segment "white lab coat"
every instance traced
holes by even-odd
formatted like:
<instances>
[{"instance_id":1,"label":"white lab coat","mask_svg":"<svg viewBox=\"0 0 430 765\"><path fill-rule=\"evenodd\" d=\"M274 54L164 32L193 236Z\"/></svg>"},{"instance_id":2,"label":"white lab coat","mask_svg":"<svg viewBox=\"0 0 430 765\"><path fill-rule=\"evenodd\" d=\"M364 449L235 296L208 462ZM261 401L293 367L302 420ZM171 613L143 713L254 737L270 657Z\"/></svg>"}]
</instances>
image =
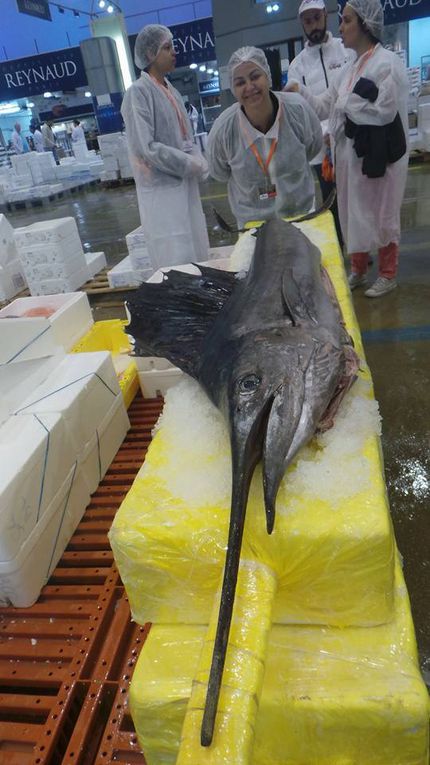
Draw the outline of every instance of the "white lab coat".
<instances>
[{"instance_id":1,"label":"white lab coat","mask_svg":"<svg viewBox=\"0 0 430 765\"><path fill-rule=\"evenodd\" d=\"M12 133L11 140L12 146L16 153L16 154L20 154L24 153L24 144L23 139L21 135L18 131L14 129Z\"/></svg>"},{"instance_id":2,"label":"white lab coat","mask_svg":"<svg viewBox=\"0 0 430 765\"><path fill-rule=\"evenodd\" d=\"M192 130L181 95L168 82L167 87L177 106L177 111L161 88L146 72L142 72L141 77L130 86L125 94L121 110L124 120L129 153L135 179L141 220L145 233L149 255L153 268L207 259L209 244L205 219L200 199L198 183L207 173L207 163L193 143Z\"/></svg>"},{"instance_id":3,"label":"white lab coat","mask_svg":"<svg viewBox=\"0 0 430 765\"><path fill-rule=\"evenodd\" d=\"M73 126L71 134L71 139L73 143L86 143L84 131L81 125L77 126Z\"/></svg>"},{"instance_id":4,"label":"white lab coat","mask_svg":"<svg viewBox=\"0 0 430 765\"><path fill-rule=\"evenodd\" d=\"M332 138L340 222L348 253L365 252L385 246L392 242L398 243L400 239L400 210L406 182L408 163L408 150L399 161L388 165L384 176L380 178L370 178L362 174L362 158L358 158L353 147L353 139L346 138L344 126L346 115L357 125L384 125L392 123L398 111L408 141L407 101L409 87L405 66L399 57L378 44L363 66L363 57L344 67L326 92L319 96L314 96L301 85L300 90L322 119L329 117L329 131ZM373 81L380 90L374 104L352 92L355 84L361 76Z\"/></svg>"},{"instance_id":5,"label":"white lab coat","mask_svg":"<svg viewBox=\"0 0 430 765\"><path fill-rule=\"evenodd\" d=\"M313 95L319 95L327 89L338 73L348 62L356 61L356 53L350 49L345 49L340 38L334 38L331 32L327 32L327 40L319 45L311 45L308 40L303 49L290 64L288 70L288 83L295 82L305 85ZM321 164L324 156L324 149L322 149L315 158L311 160L311 164ZM321 125L323 135L327 134L328 120L322 120Z\"/></svg>"},{"instance_id":6,"label":"white lab coat","mask_svg":"<svg viewBox=\"0 0 430 765\"><path fill-rule=\"evenodd\" d=\"M298 93L273 93L279 104L278 113L274 124L265 135L253 127L237 103L226 109L215 121L209 133L206 154L211 175L218 180L227 182L229 202L240 229L249 221L268 219L276 215L289 216L305 213L311 209L314 202L315 184L308 162L321 150L322 136L320 123L315 113ZM276 186L276 197L261 199L261 193L264 189L265 175L250 147L253 142L264 163L267 159L273 139L278 141L276 151L268 168L271 183Z\"/></svg>"},{"instance_id":7,"label":"white lab coat","mask_svg":"<svg viewBox=\"0 0 430 765\"><path fill-rule=\"evenodd\" d=\"M44 151L44 145L43 138L42 134L40 130L36 129L33 133L33 140L35 151L39 153L43 153Z\"/></svg>"}]
</instances>

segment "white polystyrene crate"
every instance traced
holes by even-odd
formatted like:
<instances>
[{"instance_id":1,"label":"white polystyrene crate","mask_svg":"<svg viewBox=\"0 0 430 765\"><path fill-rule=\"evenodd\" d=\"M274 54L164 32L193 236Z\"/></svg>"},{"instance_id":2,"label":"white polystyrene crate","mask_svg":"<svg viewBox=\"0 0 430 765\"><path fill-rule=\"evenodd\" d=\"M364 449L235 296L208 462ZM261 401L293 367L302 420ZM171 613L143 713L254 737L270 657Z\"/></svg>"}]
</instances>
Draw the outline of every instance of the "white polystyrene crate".
<instances>
[{"instance_id":1,"label":"white polystyrene crate","mask_svg":"<svg viewBox=\"0 0 430 765\"><path fill-rule=\"evenodd\" d=\"M84 258L84 252L80 238L76 235L72 235L59 242L35 243L27 241L18 245L18 249L19 257L25 265L29 264L40 265L52 262L58 262L65 263L78 257Z\"/></svg>"},{"instance_id":2,"label":"white polystyrene crate","mask_svg":"<svg viewBox=\"0 0 430 765\"><path fill-rule=\"evenodd\" d=\"M0 316L0 365L14 363L43 358L52 355L58 350L51 324L47 318L40 317L32 318L8 318Z\"/></svg>"},{"instance_id":3,"label":"white polystyrene crate","mask_svg":"<svg viewBox=\"0 0 430 765\"><path fill-rule=\"evenodd\" d=\"M107 272L108 280L110 287L115 288L133 286L137 286L139 285L152 274L152 268L144 271L134 270L129 256L128 256L122 260L113 268Z\"/></svg>"},{"instance_id":4,"label":"white polystyrene crate","mask_svg":"<svg viewBox=\"0 0 430 765\"><path fill-rule=\"evenodd\" d=\"M76 273L87 266L87 262L83 253L79 253L65 261L55 261L37 264L29 262L22 261L25 275L29 284L35 283L41 281L45 281L61 279L67 282Z\"/></svg>"},{"instance_id":5,"label":"white polystyrene crate","mask_svg":"<svg viewBox=\"0 0 430 765\"><path fill-rule=\"evenodd\" d=\"M18 255L13 228L7 219L3 214L0 214L0 264L4 265L16 259Z\"/></svg>"},{"instance_id":6,"label":"white polystyrene crate","mask_svg":"<svg viewBox=\"0 0 430 765\"><path fill-rule=\"evenodd\" d=\"M59 242L79 234L77 227L76 220L72 217L58 218L60 219L47 220L36 222L27 226L15 229L15 239L19 248L26 244L47 243Z\"/></svg>"},{"instance_id":7,"label":"white polystyrene crate","mask_svg":"<svg viewBox=\"0 0 430 765\"><path fill-rule=\"evenodd\" d=\"M123 441L130 426L129 419L122 394L119 394L105 416L93 437L79 456L79 461L91 494L95 491L114 458Z\"/></svg>"},{"instance_id":8,"label":"white polystyrene crate","mask_svg":"<svg viewBox=\"0 0 430 765\"><path fill-rule=\"evenodd\" d=\"M67 545L90 500L88 487L79 466L75 463L41 519L24 542L16 556L9 560L0 560L0 604L5 605L11 604L16 607L29 607L35 602Z\"/></svg>"},{"instance_id":9,"label":"white polystyrene crate","mask_svg":"<svg viewBox=\"0 0 430 765\"><path fill-rule=\"evenodd\" d=\"M89 252L85 254L85 258L90 278L92 278L107 266L106 257L104 252Z\"/></svg>"},{"instance_id":10,"label":"white polystyrene crate","mask_svg":"<svg viewBox=\"0 0 430 765\"><path fill-rule=\"evenodd\" d=\"M144 227L140 226L130 232L126 236L126 241L128 250L134 247L146 246L146 239L143 228Z\"/></svg>"},{"instance_id":11,"label":"white polystyrene crate","mask_svg":"<svg viewBox=\"0 0 430 765\"><path fill-rule=\"evenodd\" d=\"M129 255L133 270L136 271L150 271L150 273L153 273L153 269L150 258L147 248L140 247L142 248L133 248L129 250Z\"/></svg>"},{"instance_id":12,"label":"white polystyrene crate","mask_svg":"<svg viewBox=\"0 0 430 765\"><path fill-rule=\"evenodd\" d=\"M22 264L18 258L14 260L10 261L3 265L0 262L0 300L8 300L12 298L24 289L27 284Z\"/></svg>"},{"instance_id":13,"label":"white polystyrene crate","mask_svg":"<svg viewBox=\"0 0 430 765\"><path fill-rule=\"evenodd\" d=\"M29 395L17 409L15 413L35 413L54 412L62 415L66 421L78 454L96 432L120 391L119 385L110 352L101 350L100 352L71 354L66 356L53 375Z\"/></svg>"},{"instance_id":14,"label":"white polystyrene crate","mask_svg":"<svg viewBox=\"0 0 430 765\"><path fill-rule=\"evenodd\" d=\"M83 286L89 279L89 273L85 258L83 267L69 275L62 278L52 278L44 280L33 280L27 277L28 285L30 292L32 296L51 295L73 292Z\"/></svg>"},{"instance_id":15,"label":"white polystyrene crate","mask_svg":"<svg viewBox=\"0 0 430 765\"><path fill-rule=\"evenodd\" d=\"M138 372L140 387L144 398L154 398L160 395L164 396L169 388L173 387L183 378L184 374L178 367L173 367L166 369L160 369L154 368L148 371ZM163 359L157 359L157 361L166 361Z\"/></svg>"},{"instance_id":16,"label":"white polystyrene crate","mask_svg":"<svg viewBox=\"0 0 430 765\"><path fill-rule=\"evenodd\" d=\"M15 363L0 365L0 423L4 422L22 403L33 391L49 377L54 374L64 357L64 351L60 349L54 354L46 357L20 362L18 359Z\"/></svg>"},{"instance_id":17,"label":"white polystyrene crate","mask_svg":"<svg viewBox=\"0 0 430 765\"><path fill-rule=\"evenodd\" d=\"M51 413L36 415L23 415L10 417L0 428L0 561L9 560L16 556L35 525L39 522L76 461L76 453L73 447L64 420L57 414Z\"/></svg>"}]
</instances>

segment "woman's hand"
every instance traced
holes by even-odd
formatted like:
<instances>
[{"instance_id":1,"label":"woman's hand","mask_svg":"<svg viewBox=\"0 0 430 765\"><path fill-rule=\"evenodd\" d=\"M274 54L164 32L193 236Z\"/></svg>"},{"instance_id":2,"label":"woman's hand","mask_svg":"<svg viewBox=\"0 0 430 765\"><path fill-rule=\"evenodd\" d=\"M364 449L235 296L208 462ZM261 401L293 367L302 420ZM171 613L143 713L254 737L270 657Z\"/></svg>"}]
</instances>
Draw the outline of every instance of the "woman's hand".
<instances>
[{"instance_id":1,"label":"woman's hand","mask_svg":"<svg viewBox=\"0 0 430 765\"><path fill-rule=\"evenodd\" d=\"M283 89L284 92L294 92L298 93L299 91L299 84L295 82L290 82L292 83L287 83L287 84Z\"/></svg>"}]
</instances>

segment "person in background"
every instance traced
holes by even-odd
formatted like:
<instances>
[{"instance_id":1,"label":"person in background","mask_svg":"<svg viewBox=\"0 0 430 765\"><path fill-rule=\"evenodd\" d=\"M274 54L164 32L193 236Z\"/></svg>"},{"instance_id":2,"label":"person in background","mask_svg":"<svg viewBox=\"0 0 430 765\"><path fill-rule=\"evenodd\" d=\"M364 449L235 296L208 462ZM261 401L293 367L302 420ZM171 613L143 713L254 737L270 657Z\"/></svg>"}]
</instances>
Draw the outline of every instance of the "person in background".
<instances>
[{"instance_id":1,"label":"person in background","mask_svg":"<svg viewBox=\"0 0 430 765\"><path fill-rule=\"evenodd\" d=\"M234 52L229 60L230 88L238 101L223 112L215 121L209 134L206 154L211 175L218 180L227 182L229 202L240 229L251 220L265 220L276 215L291 216L308 212L314 204L314 182L309 162L321 150L322 138L320 123L315 113L300 95L292 93L272 92L270 70L263 50L253 47L243 47Z\"/></svg>"},{"instance_id":2,"label":"person in background","mask_svg":"<svg viewBox=\"0 0 430 765\"><path fill-rule=\"evenodd\" d=\"M327 89L340 69L348 62L356 59L355 53L350 49L345 49L341 39L333 37L332 33L327 30L327 13L324 0L303 0L297 11L307 40L304 48L291 63L288 70L288 82L295 82L304 84L313 95L319 95ZM319 180L323 202L327 199L335 185L333 178L332 165L330 153L330 141L327 132L328 122L324 119L321 123L324 143L322 150L311 162ZM333 214L340 247L344 246L338 214L336 199L331 208Z\"/></svg>"},{"instance_id":3,"label":"person in background","mask_svg":"<svg viewBox=\"0 0 430 765\"><path fill-rule=\"evenodd\" d=\"M11 145L16 154L23 154L25 150L24 147L24 140L25 140L21 134L21 126L19 122L15 122L14 129L12 133L11 140Z\"/></svg>"},{"instance_id":4,"label":"person in background","mask_svg":"<svg viewBox=\"0 0 430 765\"><path fill-rule=\"evenodd\" d=\"M56 138L54 133L52 129L53 122L52 120L48 120L42 125L41 129L43 140L44 152L51 151L57 164L59 164L57 155L57 151Z\"/></svg>"},{"instance_id":5,"label":"person in background","mask_svg":"<svg viewBox=\"0 0 430 765\"><path fill-rule=\"evenodd\" d=\"M185 102L185 107L192 126L193 134L196 135L198 126L198 120L199 116L198 111L195 106L188 101Z\"/></svg>"},{"instance_id":6,"label":"person in background","mask_svg":"<svg viewBox=\"0 0 430 765\"><path fill-rule=\"evenodd\" d=\"M75 119L73 122L73 127L71 133L71 139L73 143L85 143L85 136L84 131L79 120Z\"/></svg>"},{"instance_id":7,"label":"person in background","mask_svg":"<svg viewBox=\"0 0 430 765\"><path fill-rule=\"evenodd\" d=\"M340 29L344 45L357 53L357 60L345 66L325 93L318 96L313 95L306 86L294 84L287 86L298 90L316 110L321 119L329 118L329 131L333 143L340 223L351 263L349 283L351 289L366 285L369 253L372 249L378 249L379 275L375 282L365 293L368 298L380 297L396 288L400 234L400 210L406 182L408 163L407 137L408 133L407 105L409 85L405 65L396 54L385 49L381 44L383 29L383 12L380 0L348 0L343 11Z\"/></svg>"},{"instance_id":8,"label":"person in background","mask_svg":"<svg viewBox=\"0 0 430 765\"><path fill-rule=\"evenodd\" d=\"M205 219L201 205L198 182L206 178L208 170L206 161L198 150L193 140L193 133L181 95L166 79L166 75L174 69L176 61L171 32L167 27L160 25L147 25L137 36L134 55L136 64L142 71L141 76L126 90L121 110L125 125L127 142L135 179L142 225L146 236L148 251L154 268L207 259L209 245Z\"/></svg>"},{"instance_id":9,"label":"person in background","mask_svg":"<svg viewBox=\"0 0 430 765\"><path fill-rule=\"evenodd\" d=\"M37 153L44 153L44 143L42 134L40 130L37 125L33 123L30 126L30 132L32 133L34 149Z\"/></svg>"}]
</instances>

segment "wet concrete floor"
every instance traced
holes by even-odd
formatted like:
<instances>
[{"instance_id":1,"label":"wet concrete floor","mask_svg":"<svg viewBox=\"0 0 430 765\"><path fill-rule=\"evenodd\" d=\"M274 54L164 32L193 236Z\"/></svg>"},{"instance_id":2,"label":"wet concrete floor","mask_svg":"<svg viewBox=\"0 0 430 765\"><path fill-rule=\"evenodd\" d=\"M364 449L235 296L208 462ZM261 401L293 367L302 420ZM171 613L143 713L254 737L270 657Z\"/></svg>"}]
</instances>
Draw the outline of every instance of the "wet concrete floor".
<instances>
[{"instance_id":1,"label":"wet concrete floor","mask_svg":"<svg viewBox=\"0 0 430 765\"><path fill-rule=\"evenodd\" d=\"M367 299L361 289L353 293L355 309L363 335L366 354L372 373L383 422L382 442L389 499L397 543L404 560L404 571L411 601L422 670L426 681L430 685L430 359L430 163L410 164L406 191L402 209L402 237L399 273L399 289L380 299ZM111 189L96 188L40 208L10 213L7 217L13 226L27 225L34 221L71 215L76 218L84 249L105 252L109 265L113 266L127 254L125 236L140 224L135 189L133 185ZM201 193L212 246L234 243L236 237L214 228L216 224L212 211L213 205L229 222L233 220L228 205L225 186L209 181L202 185ZM118 316L118 308L106 304L95 308L96 319ZM370 274L376 278L376 264Z\"/></svg>"}]
</instances>

